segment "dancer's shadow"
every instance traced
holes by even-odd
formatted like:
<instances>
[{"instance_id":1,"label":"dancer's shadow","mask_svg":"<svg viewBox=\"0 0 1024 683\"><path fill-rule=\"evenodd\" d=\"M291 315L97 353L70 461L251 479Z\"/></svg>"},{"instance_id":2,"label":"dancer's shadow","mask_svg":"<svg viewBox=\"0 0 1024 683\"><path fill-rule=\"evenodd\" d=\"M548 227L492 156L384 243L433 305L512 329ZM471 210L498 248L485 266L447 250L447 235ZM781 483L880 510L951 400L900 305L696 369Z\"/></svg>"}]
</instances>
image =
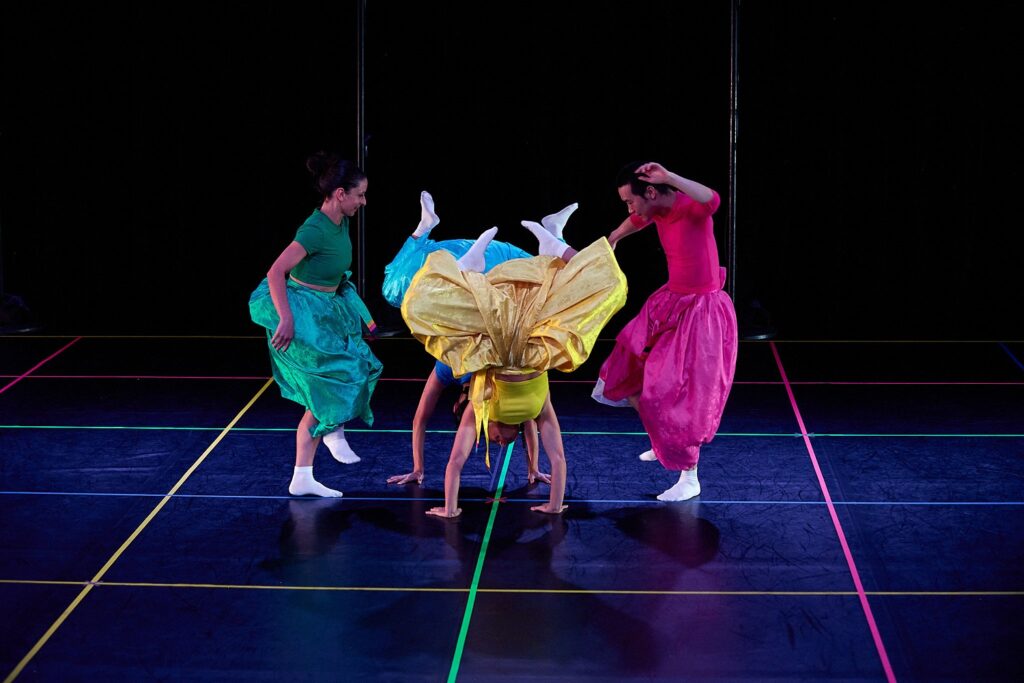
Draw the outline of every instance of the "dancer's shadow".
<instances>
[{"instance_id":1,"label":"dancer's shadow","mask_svg":"<svg viewBox=\"0 0 1024 683\"><path fill-rule=\"evenodd\" d=\"M688 568L697 568L717 556L720 543L720 531L713 523L699 516L699 500L694 499L686 502L653 506L649 505L615 509L606 514L623 534L655 549L665 556Z\"/></svg>"},{"instance_id":2,"label":"dancer's shadow","mask_svg":"<svg viewBox=\"0 0 1024 683\"><path fill-rule=\"evenodd\" d=\"M464 542L478 546L487 522L490 507L471 502L457 520L449 522L425 515L427 509L443 504L443 492L420 489L415 497L391 502L356 500L345 498L294 498L284 502L284 518L277 533L276 553L257 563L258 568L270 574L274 581L300 585L388 585L392 571L379 571L380 566L394 566L401 578L398 585L410 585L406 579L410 571L404 565L426 557L432 564L452 573L454 585L462 586L466 566L472 562L475 554L465 555ZM435 550L419 553L421 538L429 545L436 538L444 538L449 549L440 559ZM469 490L467 495L485 497L485 493ZM381 534L379 530L390 531L392 536ZM395 551L389 544L402 548Z\"/></svg>"},{"instance_id":3,"label":"dancer's shadow","mask_svg":"<svg viewBox=\"0 0 1024 683\"><path fill-rule=\"evenodd\" d=\"M479 672L492 665L523 667L524 673L541 661L543 669L599 676L643 672L656 673L667 655L658 648L659 636L636 601L645 601L655 608L659 597L610 595L583 591L584 586L565 580L565 572L588 574L588 566L573 566L574 548L562 549L568 537L581 544L590 533L618 533L641 541L683 567L697 567L717 554L719 532L711 523L696 516L694 504L633 507L596 515L587 505L571 502L566 514L553 516L531 511L529 503L502 503L492 526L465 647L465 673ZM333 499L290 499L278 539L278 556L260 564L286 584L344 585L344 577L331 574L331 562L320 559L344 551L335 548L347 535L359 553L372 553L372 546L363 541L404 536L403 547L428 549L396 562L376 584L406 586L415 590L386 592L352 615L358 628L369 633L395 633L394 638L370 638L359 645L368 658L394 658L395 639L401 641L402 659L439 665L456 641L469 593L444 591L471 587L492 507L478 501L489 497L488 491L468 487L461 517L448 521L426 515L426 510L439 504L440 492L427 491L400 504ZM444 552L439 554L435 541L443 540ZM604 532L592 523L605 521Z\"/></svg>"},{"instance_id":4,"label":"dancer's shadow","mask_svg":"<svg viewBox=\"0 0 1024 683\"><path fill-rule=\"evenodd\" d=\"M492 526L465 646L463 673L471 678L491 666L522 667L524 677L542 661L548 674L583 671L603 675L616 671L644 671L656 669L662 656L649 623L614 606L617 599L586 592L560 577L552 568L553 556L572 530L595 516L583 505L572 505L565 515L548 515L531 511L528 503L502 504ZM427 524L443 530L445 542L460 556L461 575L451 582L435 582L426 586L471 585L481 549L482 536L490 516L491 506L468 502L459 520L445 520L422 515ZM365 629L379 629L398 623L418 624L422 630L435 630L440 626L435 604L410 593L363 617L360 623ZM406 523L410 532L417 533L423 522L380 516L375 519L393 532ZM403 639L403 656L422 656L424 639L411 636ZM455 642L468 595L459 598L460 618L445 620L451 631L443 636ZM476 492L468 492L466 498L478 497Z\"/></svg>"},{"instance_id":5,"label":"dancer's shadow","mask_svg":"<svg viewBox=\"0 0 1024 683\"><path fill-rule=\"evenodd\" d=\"M271 572L278 573L290 567L326 554L337 542L342 532L351 526L352 509L345 506L344 498L293 498L286 502L287 516L280 528L278 535L278 556L262 560L258 567Z\"/></svg>"}]
</instances>

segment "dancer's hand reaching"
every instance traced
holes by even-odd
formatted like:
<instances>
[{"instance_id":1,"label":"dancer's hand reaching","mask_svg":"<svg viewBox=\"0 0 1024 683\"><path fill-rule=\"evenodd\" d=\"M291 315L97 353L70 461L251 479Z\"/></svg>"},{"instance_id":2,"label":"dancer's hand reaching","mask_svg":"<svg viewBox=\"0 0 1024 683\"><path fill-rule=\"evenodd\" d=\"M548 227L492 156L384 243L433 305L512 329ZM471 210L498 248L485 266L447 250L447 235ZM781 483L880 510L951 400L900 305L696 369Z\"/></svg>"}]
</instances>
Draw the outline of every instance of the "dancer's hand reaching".
<instances>
[{"instance_id":1,"label":"dancer's hand reaching","mask_svg":"<svg viewBox=\"0 0 1024 683\"><path fill-rule=\"evenodd\" d=\"M611 232L607 238L607 239L613 251L614 251L618 242L622 236L618 229Z\"/></svg>"},{"instance_id":2,"label":"dancer's hand reaching","mask_svg":"<svg viewBox=\"0 0 1024 683\"><path fill-rule=\"evenodd\" d=\"M388 478L387 483L390 484L402 485L410 483L414 481L418 484L422 485L423 481L423 471L414 471L403 475L395 475Z\"/></svg>"},{"instance_id":3,"label":"dancer's hand reaching","mask_svg":"<svg viewBox=\"0 0 1024 683\"><path fill-rule=\"evenodd\" d=\"M533 470L528 473L528 484L534 484L536 480L546 484L551 484L551 479L550 475L539 471L540 470Z\"/></svg>"}]
</instances>

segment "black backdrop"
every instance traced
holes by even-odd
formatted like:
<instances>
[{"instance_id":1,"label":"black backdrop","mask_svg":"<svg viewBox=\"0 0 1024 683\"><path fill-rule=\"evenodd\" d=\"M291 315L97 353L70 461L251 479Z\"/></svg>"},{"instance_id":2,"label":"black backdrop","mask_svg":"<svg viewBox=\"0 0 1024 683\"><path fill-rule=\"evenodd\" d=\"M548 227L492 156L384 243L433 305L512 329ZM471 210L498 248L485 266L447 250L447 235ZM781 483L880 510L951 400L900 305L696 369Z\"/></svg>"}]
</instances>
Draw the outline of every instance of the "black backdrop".
<instances>
[{"instance_id":1,"label":"black backdrop","mask_svg":"<svg viewBox=\"0 0 1024 683\"><path fill-rule=\"evenodd\" d=\"M3 37L0 220L4 288L24 299L46 333L256 334L245 307L249 293L316 203L302 164L307 153L325 147L356 155L356 5L351 2L257 2L149 3L120 15L106 8L41 3L0 9ZM867 338L1024 339L1018 278L1017 166L1022 142L1010 97L1020 81L1011 2L982 3L968 11L922 3L747 2L740 11L736 298L742 322L751 320L754 301L769 312L781 338ZM501 238L532 249L532 239L518 224L579 201L566 236L579 245L613 229L624 215L611 180L621 163L652 158L727 195L729 187L730 2L421 3L411 6L368 0L365 47L368 204L364 213L367 301L384 326L402 323L377 295L384 265L416 222L420 189L433 192L442 220L435 238L467 237L498 224ZM624 241L617 252L632 287L628 307L611 325L616 331L667 274L652 230ZM724 264L730 215L725 202L715 221Z\"/></svg>"}]
</instances>

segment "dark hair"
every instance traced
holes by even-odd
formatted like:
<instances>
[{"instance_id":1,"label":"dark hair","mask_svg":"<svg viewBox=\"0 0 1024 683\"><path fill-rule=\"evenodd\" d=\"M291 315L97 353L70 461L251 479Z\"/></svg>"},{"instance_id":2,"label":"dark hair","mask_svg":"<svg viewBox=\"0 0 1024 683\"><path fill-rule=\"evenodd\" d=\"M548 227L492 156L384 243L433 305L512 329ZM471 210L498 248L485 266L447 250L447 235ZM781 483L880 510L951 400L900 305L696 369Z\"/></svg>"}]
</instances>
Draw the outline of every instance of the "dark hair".
<instances>
[{"instance_id":1,"label":"dark hair","mask_svg":"<svg viewBox=\"0 0 1024 683\"><path fill-rule=\"evenodd\" d=\"M357 187L367 177L354 162L343 158L339 154L319 151L307 157L306 165L308 170L313 176L313 183L315 191L323 198L327 198L335 189L340 188L348 191Z\"/></svg>"},{"instance_id":2,"label":"dark hair","mask_svg":"<svg viewBox=\"0 0 1024 683\"><path fill-rule=\"evenodd\" d=\"M638 168L648 162L638 161L633 161L623 166L618 172L616 176L616 188L628 185L631 191L634 195L643 195L648 186L652 187L660 194L668 194L672 192L673 188L666 184L656 184L645 181L639 178L636 172Z\"/></svg>"}]
</instances>

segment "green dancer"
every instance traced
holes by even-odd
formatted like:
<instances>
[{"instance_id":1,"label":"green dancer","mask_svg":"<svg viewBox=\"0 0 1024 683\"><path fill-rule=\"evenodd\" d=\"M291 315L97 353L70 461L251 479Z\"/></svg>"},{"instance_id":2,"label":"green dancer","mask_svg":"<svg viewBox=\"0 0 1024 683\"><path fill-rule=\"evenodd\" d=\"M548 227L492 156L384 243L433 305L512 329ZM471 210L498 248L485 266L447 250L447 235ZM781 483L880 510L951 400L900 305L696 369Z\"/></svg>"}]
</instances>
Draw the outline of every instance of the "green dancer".
<instances>
[{"instance_id":1,"label":"green dancer","mask_svg":"<svg viewBox=\"0 0 1024 683\"><path fill-rule=\"evenodd\" d=\"M266 277L252 293L249 304L252 320L266 329L274 378L283 396L306 407L297 429L295 470L288 491L293 495L340 497L343 492L326 487L313 477L312 466L321 437L335 459L347 465L361 460L352 450L344 436L344 423L358 417L371 426L373 417L369 402L383 367L363 339L363 325L372 332L376 326L350 280L352 250L347 221L366 203L367 177L355 164L336 155L318 151L306 161L323 204L299 227L294 240L277 256Z\"/></svg>"}]
</instances>

